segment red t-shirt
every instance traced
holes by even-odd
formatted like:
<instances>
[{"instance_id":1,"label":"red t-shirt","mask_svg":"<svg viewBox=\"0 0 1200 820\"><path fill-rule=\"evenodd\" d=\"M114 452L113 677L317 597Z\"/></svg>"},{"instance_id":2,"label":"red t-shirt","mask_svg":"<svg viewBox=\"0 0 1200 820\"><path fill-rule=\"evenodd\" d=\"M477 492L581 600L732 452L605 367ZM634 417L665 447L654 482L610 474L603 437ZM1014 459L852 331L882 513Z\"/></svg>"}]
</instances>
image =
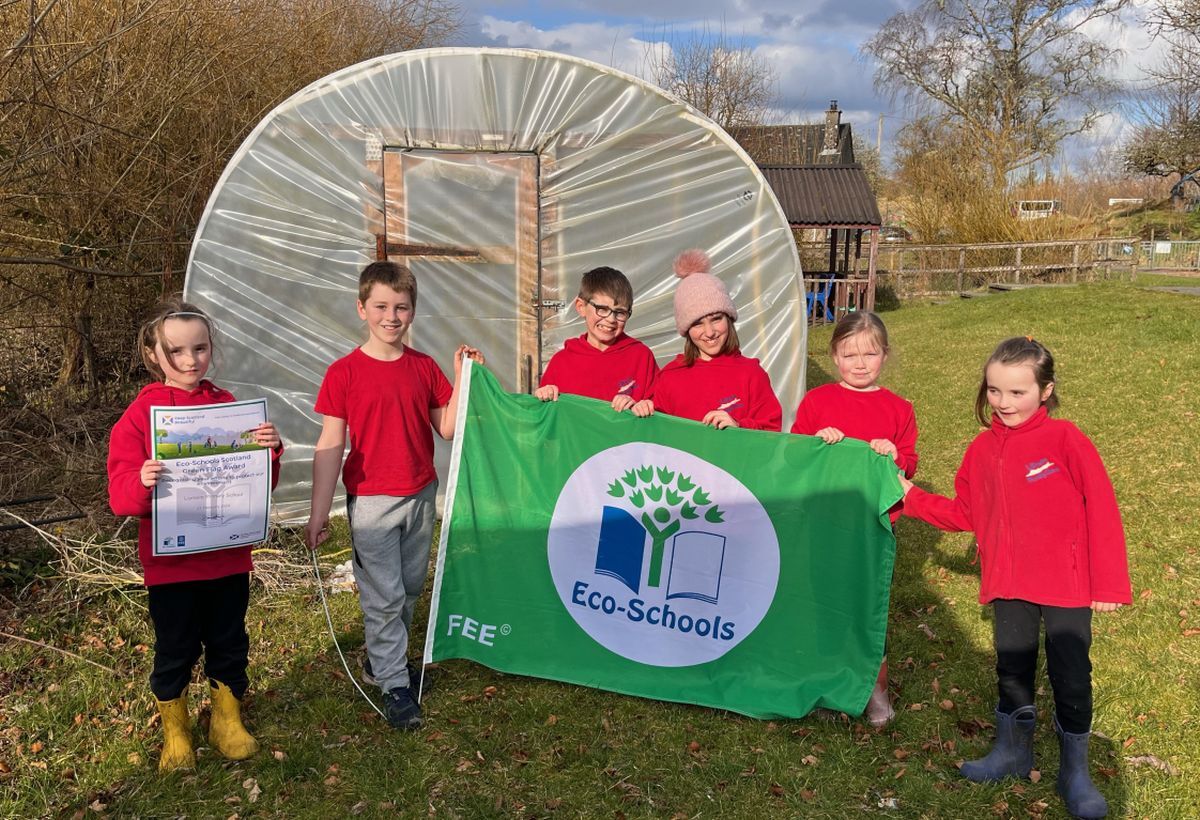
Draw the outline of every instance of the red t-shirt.
<instances>
[{"instance_id":1,"label":"red t-shirt","mask_svg":"<svg viewBox=\"0 0 1200 820\"><path fill-rule=\"evenodd\" d=\"M654 355L646 345L624 334L604 351L600 351L587 342L587 335L567 340L563 348L552 357L540 381L540 386L555 385L563 393L585 396L609 402L619 394L629 395L636 401L649 396L659 371Z\"/></svg>"},{"instance_id":2,"label":"red t-shirt","mask_svg":"<svg viewBox=\"0 0 1200 820\"><path fill-rule=\"evenodd\" d=\"M415 495L436 478L430 411L449 404L453 389L432 357L405 346L402 357L392 361L381 361L370 356L358 348L329 366L319 390L315 407L317 413L344 419L347 424L350 447L342 472L342 479L348 494L402 496Z\"/></svg>"},{"instance_id":3,"label":"red t-shirt","mask_svg":"<svg viewBox=\"0 0 1200 820\"><path fill-rule=\"evenodd\" d=\"M806 393L797 411L791 433L813 435L825 427L836 427L848 437L868 442L873 439L887 439L897 446L899 457L898 465L910 479L916 472L918 460L916 446L918 433L912 403L885 388L869 391L856 391L835 383L814 388Z\"/></svg>"},{"instance_id":4,"label":"red t-shirt","mask_svg":"<svg viewBox=\"0 0 1200 820\"><path fill-rule=\"evenodd\" d=\"M157 382L145 386L113 427L110 435L107 466L110 507L117 516L139 516L138 551L146 586L189 581L211 580L252 571L251 547L247 546L176 556L154 556L152 548L152 490L141 484L140 471L151 452L150 406L192 406L233 402L233 395L204 379L194 390L188 391ZM272 452L272 489L278 481L281 449Z\"/></svg>"},{"instance_id":5,"label":"red t-shirt","mask_svg":"<svg viewBox=\"0 0 1200 820\"><path fill-rule=\"evenodd\" d=\"M782 424L782 411L780 403L774 394L768 375L756 360L737 352L718 356L708 361L698 359L690 366L685 365L683 354L678 356L664 367L655 383L652 397L656 411L699 421L711 410L725 410L741 427L779 432Z\"/></svg>"}]
</instances>

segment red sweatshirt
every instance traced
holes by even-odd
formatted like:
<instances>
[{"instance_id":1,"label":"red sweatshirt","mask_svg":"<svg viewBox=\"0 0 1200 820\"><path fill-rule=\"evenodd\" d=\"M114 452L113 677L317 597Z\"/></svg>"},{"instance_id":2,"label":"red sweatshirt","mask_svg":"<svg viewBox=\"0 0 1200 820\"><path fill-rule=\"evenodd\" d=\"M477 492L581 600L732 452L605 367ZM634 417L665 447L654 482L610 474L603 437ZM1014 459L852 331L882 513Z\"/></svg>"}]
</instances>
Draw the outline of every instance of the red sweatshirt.
<instances>
[{"instance_id":1,"label":"red sweatshirt","mask_svg":"<svg viewBox=\"0 0 1200 820\"><path fill-rule=\"evenodd\" d=\"M140 469L151 453L150 406L191 406L233 402L233 395L204 379L192 392L157 382L145 386L113 427L110 437L107 463L110 507L117 516L139 516L138 550L146 586L186 581L209 580L252 571L251 547L247 546L186 555L157 557L152 554L152 490L141 484ZM272 452L272 488L278 482L281 449Z\"/></svg>"},{"instance_id":2,"label":"red sweatshirt","mask_svg":"<svg viewBox=\"0 0 1200 820\"><path fill-rule=\"evenodd\" d=\"M887 439L897 446L899 458L897 464L910 479L916 473L918 460L916 445L918 433L912 404L886 388L868 391L859 391L834 383L814 388L806 393L797 411L791 433L813 435L825 427L834 427L842 431L846 436L868 442L873 439Z\"/></svg>"},{"instance_id":3,"label":"red sweatshirt","mask_svg":"<svg viewBox=\"0 0 1200 820\"><path fill-rule=\"evenodd\" d=\"M1090 440L1069 421L1049 418L1044 407L1019 426L1009 428L998 418L970 444L955 478L954 500L913 487L904 500L904 513L948 531L974 531L978 542L981 571L980 603L1013 598L1039 604L1064 607L1087 607L1091 602L1132 603L1123 528L1113 488L1099 454Z\"/></svg>"},{"instance_id":4,"label":"red sweatshirt","mask_svg":"<svg viewBox=\"0 0 1200 820\"><path fill-rule=\"evenodd\" d=\"M725 410L741 427L779 432L782 426L782 411L780 403L774 394L769 377L756 360L737 352L718 356L708 361L698 359L690 366L685 365L683 354L679 355L662 369L655 384L652 397L656 411L699 421L711 410Z\"/></svg>"},{"instance_id":5,"label":"red sweatshirt","mask_svg":"<svg viewBox=\"0 0 1200 820\"><path fill-rule=\"evenodd\" d=\"M636 401L649 396L659 371L654 356L646 345L628 335L622 335L604 351L600 351L587 342L587 334L567 340L563 348L552 357L540 381L540 386L555 385L563 393L585 396L610 402L619 394L629 395Z\"/></svg>"}]
</instances>

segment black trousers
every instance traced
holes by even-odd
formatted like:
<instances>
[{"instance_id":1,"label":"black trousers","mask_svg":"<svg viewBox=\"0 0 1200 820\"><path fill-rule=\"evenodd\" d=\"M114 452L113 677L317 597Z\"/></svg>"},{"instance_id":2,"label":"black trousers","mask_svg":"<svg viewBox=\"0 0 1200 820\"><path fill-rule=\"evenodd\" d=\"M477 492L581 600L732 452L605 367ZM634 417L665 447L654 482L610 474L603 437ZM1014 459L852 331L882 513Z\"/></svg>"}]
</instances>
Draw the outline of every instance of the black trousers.
<instances>
[{"instance_id":1,"label":"black trousers","mask_svg":"<svg viewBox=\"0 0 1200 820\"><path fill-rule=\"evenodd\" d=\"M1092 716L1091 667L1089 652L1091 641L1091 610L1087 607L1070 608L1040 605L1021 600L999 599L994 601L994 637L999 696L998 711L1005 714L1034 703L1034 684L1039 645L1040 626L1044 622L1047 669L1054 698L1056 713L1060 726L1067 732L1076 734L1090 731Z\"/></svg>"},{"instance_id":2,"label":"black trousers","mask_svg":"<svg viewBox=\"0 0 1200 820\"><path fill-rule=\"evenodd\" d=\"M150 682L152 693L160 700L171 700L180 696L190 682L193 668L203 651L205 659L205 672L210 679L224 683L239 700L248 686L247 672L249 641L244 627L249 595L249 573L242 573L213 580L183 582L148 586L149 610L155 633L155 653Z\"/></svg>"}]
</instances>

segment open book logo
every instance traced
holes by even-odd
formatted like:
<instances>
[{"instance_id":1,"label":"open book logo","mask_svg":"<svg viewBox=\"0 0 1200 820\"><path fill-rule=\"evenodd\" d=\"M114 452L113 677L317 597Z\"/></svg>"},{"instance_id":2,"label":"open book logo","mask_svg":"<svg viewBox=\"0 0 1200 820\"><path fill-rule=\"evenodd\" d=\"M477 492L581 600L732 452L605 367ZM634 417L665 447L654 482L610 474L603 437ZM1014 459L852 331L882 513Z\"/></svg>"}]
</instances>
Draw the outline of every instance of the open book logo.
<instances>
[{"instance_id":1,"label":"open book logo","mask_svg":"<svg viewBox=\"0 0 1200 820\"><path fill-rule=\"evenodd\" d=\"M624 657L661 667L699 664L719 657L751 633L768 611L778 582L779 552L775 530L763 506L748 488L725 470L690 453L661 445L638 442L603 450L578 466L561 489L548 534L548 557L555 586L566 609L591 638Z\"/></svg>"},{"instance_id":2,"label":"open book logo","mask_svg":"<svg viewBox=\"0 0 1200 820\"><path fill-rule=\"evenodd\" d=\"M640 593L644 564L647 588L658 588L663 584L664 562L669 541L671 548L666 583L666 598L692 598L714 604L718 602L726 542L725 536L712 530L724 523L724 513L708 492L690 476L670 466L640 465L625 471L608 485L607 496L623 506L604 505L594 572L614 577L635 593Z\"/></svg>"}]
</instances>

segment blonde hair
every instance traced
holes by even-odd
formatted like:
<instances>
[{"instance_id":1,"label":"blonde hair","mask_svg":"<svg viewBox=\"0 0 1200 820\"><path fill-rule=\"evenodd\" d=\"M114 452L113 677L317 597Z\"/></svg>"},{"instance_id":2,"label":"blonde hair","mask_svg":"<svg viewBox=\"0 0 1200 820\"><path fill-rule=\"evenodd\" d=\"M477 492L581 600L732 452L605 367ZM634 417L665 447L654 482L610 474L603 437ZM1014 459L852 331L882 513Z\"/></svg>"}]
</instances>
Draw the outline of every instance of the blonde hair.
<instances>
[{"instance_id":1,"label":"blonde hair","mask_svg":"<svg viewBox=\"0 0 1200 820\"><path fill-rule=\"evenodd\" d=\"M165 373L154 357L155 348L160 346L164 354L172 361L163 330L166 319L199 320L205 324L215 359L216 339L216 329L213 320L201 309L193 304L183 301L182 294L174 294L158 304L147 321L140 327L138 335L139 349L143 365L157 380L165 380Z\"/></svg>"},{"instance_id":2,"label":"blonde hair","mask_svg":"<svg viewBox=\"0 0 1200 820\"><path fill-rule=\"evenodd\" d=\"M869 311L856 311L842 316L835 326L830 342L829 353L836 356L839 344L844 340L861 333L866 334L880 349L886 355L889 351L888 335L885 325L877 314Z\"/></svg>"}]
</instances>

